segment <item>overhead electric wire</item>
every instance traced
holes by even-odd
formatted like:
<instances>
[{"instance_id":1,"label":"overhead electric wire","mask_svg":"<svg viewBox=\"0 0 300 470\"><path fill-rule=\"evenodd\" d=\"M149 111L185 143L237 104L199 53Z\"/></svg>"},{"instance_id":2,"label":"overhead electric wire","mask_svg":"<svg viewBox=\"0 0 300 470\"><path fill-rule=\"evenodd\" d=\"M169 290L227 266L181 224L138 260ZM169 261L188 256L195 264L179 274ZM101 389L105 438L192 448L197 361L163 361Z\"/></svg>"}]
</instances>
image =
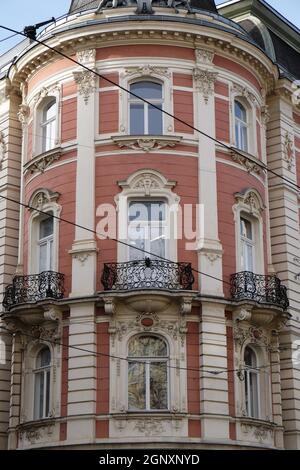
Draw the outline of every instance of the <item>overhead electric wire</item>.
<instances>
[{"instance_id":1,"label":"overhead electric wire","mask_svg":"<svg viewBox=\"0 0 300 470\"><path fill-rule=\"evenodd\" d=\"M186 122L182 119L176 116L135 93L129 89L115 82L106 76L99 73L86 65L81 63L59 50L36 38L31 40L43 46L68 60L87 71L104 80L116 87L154 108L184 125L216 143L239 156L243 157L250 162L255 164L263 170L268 172L290 184L295 187L300 191L300 186L295 183L291 180L281 175L269 168L265 164L253 159L247 155L228 145L214 137ZM29 37L23 32L19 32L13 29L3 25L0 25L1 28L24 37Z\"/></svg>"},{"instance_id":2,"label":"overhead electric wire","mask_svg":"<svg viewBox=\"0 0 300 470\"><path fill-rule=\"evenodd\" d=\"M46 342L57 346L58 345L66 349L70 348L78 351L83 352L96 357L105 357L110 359L119 360L126 362L132 362L145 363L148 359L143 360L138 358L132 357L123 357L107 353L103 353L98 351L92 351L81 347L68 344L64 344L63 342L56 340L47 339ZM171 369L188 371L197 372L203 372L204 374L208 374L217 376L226 373L242 372L250 369L246 367L237 369L229 369L225 368L221 370L212 370L214 369L203 370L206 366L199 365L199 368L193 368L177 366L173 366L167 363L167 367ZM251 370L262 370L271 368L271 363L267 365L263 365L251 368ZM22 331L22 335L29 337L33 339L38 339L33 335ZM6 331L11 335L15 334L7 328L2 326L2 329ZM74 358L69 356L62 359L66 360L72 359Z\"/></svg>"},{"instance_id":3,"label":"overhead electric wire","mask_svg":"<svg viewBox=\"0 0 300 470\"><path fill-rule=\"evenodd\" d=\"M300 192L300 186L296 185L295 183L270 169L265 165L256 161L255 161L222 142L179 118L136 94L103 75L70 57L69 56L38 39L32 39L37 43L49 49L74 63L89 72L91 72L100 78L119 88L129 94L151 106L156 109L190 128L232 152L245 158L251 162L256 164L261 167L264 171L268 171L277 177L282 179L288 183L294 185ZM168 262L172 262L173 261L137 247L134 247L130 244L118 239L101 234L94 230L83 226L46 212L32 207L29 205L1 195L0 197L45 215L46 214L51 216L54 218L77 227L88 231L104 239L111 240L129 247L141 252ZM231 285L230 283L224 280L200 271L192 267L192 271L196 273L213 279L225 284ZM20 32L2 25L0 25L1 28L22 36L27 37L25 33Z\"/></svg>"}]
</instances>

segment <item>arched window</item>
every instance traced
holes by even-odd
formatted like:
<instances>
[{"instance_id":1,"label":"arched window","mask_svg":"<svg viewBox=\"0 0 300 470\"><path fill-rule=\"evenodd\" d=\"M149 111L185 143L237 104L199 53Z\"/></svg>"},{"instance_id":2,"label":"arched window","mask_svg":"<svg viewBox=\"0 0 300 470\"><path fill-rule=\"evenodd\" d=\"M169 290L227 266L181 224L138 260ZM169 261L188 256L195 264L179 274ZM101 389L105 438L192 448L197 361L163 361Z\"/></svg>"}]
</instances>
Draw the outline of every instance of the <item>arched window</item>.
<instances>
[{"instance_id":1,"label":"arched window","mask_svg":"<svg viewBox=\"0 0 300 470\"><path fill-rule=\"evenodd\" d=\"M159 110L131 95L129 101L129 110L130 132L131 135L161 135L163 132L163 121L162 112ZM130 91L151 103L155 104L158 108L162 109L163 101L163 89L161 84L155 82L145 81L139 81L130 85Z\"/></svg>"},{"instance_id":2,"label":"arched window","mask_svg":"<svg viewBox=\"0 0 300 470\"><path fill-rule=\"evenodd\" d=\"M42 152L45 152L55 147L56 137L56 116L57 112L56 107L56 99L51 99L44 107L42 111L42 118L41 122L42 134Z\"/></svg>"},{"instance_id":3,"label":"arched window","mask_svg":"<svg viewBox=\"0 0 300 470\"><path fill-rule=\"evenodd\" d=\"M239 101L235 100L234 104L235 114L235 143L237 148L244 151L248 152L248 124L247 111L244 105Z\"/></svg>"},{"instance_id":4,"label":"arched window","mask_svg":"<svg viewBox=\"0 0 300 470\"><path fill-rule=\"evenodd\" d=\"M259 393L259 375L258 362L256 353L252 347L246 346L244 353L245 375L245 398L246 410L249 417L254 418L259 418L260 414Z\"/></svg>"},{"instance_id":5,"label":"arched window","mask_svg":"<svg viewBox=\"0 0 300 470\"><path fill-rule=\"evenodd\" d=\"M34 373L34 419L41 419L49 417L50 407L50 381L51 359L51 354L49 348L45 345L39 352L36 358L36 361Z\"/></svg>"},{"instance_id":6,"label":"arched window","mask_svg":"<svg viewBox=\"0 0 300 470\"><path fill-rule=\"evenodd\" d=\"M130 201L128 211L128 240L130 245L129 252L129 260L143 259L145 256L150 257L156 257L149 255L145 255L142 251L138 251L135 247L144 250L160 257L166 257L166 245L167 237L166 233L167 229L166 212L166 205L164 201Z\"/></svg>"},{"instance_id":7,"label":"arched window","mask_svg":"<svg viewBox=\"0 0 300 470\"><path fill-rule=\"evenodd\" d=\"M168 364L169 356L167 343L163 338L151 335L136 336L130 340L128 348L128 409L131 411L139 411L168 410Z\"/></svg>"},{"instance_id":8,"label":"arched window","mask_svg":"<svg viewBox=\"0 0 300 470\"><path fill-rule=\"evenodd\" d=\"M54 226L53 217L49 215L48 217L42 218L39 222L38 250L39 272L48 271L53 270L53 254L54 232Z\"/></svg>"},{"instance_id":9,"label":"arched window","mask_svg":"<svg viewBox=\"0 0 300 470\"><path fill-rule=\"evenodd\" d=\"M253 222L248 219L241 214L240 223L240 235L241 257L241 267L242 271L254 272L255 248L255 231L253 226Z\"/></svg>"}]
</instances>

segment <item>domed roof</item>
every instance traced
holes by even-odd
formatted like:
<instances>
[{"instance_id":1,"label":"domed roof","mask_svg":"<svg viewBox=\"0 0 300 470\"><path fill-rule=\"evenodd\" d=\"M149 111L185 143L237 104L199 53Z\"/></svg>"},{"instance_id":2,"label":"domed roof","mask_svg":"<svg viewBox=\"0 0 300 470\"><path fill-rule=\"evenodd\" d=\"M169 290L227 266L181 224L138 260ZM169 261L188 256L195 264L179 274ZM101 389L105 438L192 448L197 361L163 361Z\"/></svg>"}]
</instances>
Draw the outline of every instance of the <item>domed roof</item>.
<instances>
[{"instance_id":1,"label":"domed roof","mask_svg":"<svg viewBox=\"0 0 300 470\"><path fill-rule=\"evenodd\" d=\"M95 0L93 1L89 0L72 0L69 12L70 14L74 13L98 8L100 10L106 8L113 8L132 5L136 5L142 9L146 8L145 12L149 13L149 7L151 10L151 5L159 7L182 8L187 10L196 9L209 11L217 14L217 9L214 0L144 0Z\"/></svg>"}]
</instances>

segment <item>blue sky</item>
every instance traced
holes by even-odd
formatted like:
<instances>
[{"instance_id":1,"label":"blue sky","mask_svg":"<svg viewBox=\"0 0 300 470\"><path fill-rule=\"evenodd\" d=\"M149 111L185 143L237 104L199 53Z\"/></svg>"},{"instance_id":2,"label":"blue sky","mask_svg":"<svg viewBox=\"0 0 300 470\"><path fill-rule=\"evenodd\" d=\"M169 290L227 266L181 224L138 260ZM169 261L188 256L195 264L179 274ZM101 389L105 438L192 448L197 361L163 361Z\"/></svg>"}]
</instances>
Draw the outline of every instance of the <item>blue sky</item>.
<instances>
[{"instance_id":1,"label":"blue sky","mask_svg":"<svg viewBox=\"0 0 300 470\"><path fill-rule=\"evenodd\" d=\"M0 0L1 13L0 16L0 24L22 31L24 26L43 21L52 17L57 17L67 12L72 0L52 0L48 1L36 0ZM270 4L293 23L300 28L300 17L299 0L267 0ZM11 39L0 43L0 54L2 54L16 43L16 38ZM0 29L0 41L8 36L9 33ZM216 3L219 4L224 3L224 0L217 0Z\"/></svg>"}]
</instances>

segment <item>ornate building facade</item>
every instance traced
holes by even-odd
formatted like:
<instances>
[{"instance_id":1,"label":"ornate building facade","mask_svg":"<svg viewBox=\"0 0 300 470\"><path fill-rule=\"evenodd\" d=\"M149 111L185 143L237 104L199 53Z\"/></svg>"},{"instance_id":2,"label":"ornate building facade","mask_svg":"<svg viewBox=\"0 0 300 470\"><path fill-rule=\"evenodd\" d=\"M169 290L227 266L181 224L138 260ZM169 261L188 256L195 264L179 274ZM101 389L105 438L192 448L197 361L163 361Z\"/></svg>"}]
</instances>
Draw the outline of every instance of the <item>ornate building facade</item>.
<instances>
[{"instance_id":1,"label":"ornate building facade","mask_svg":"<svg viewBox=\"0 0 300 470\"><path fill-rule=\"evenodd\" d=\"M298 95L300 32L264 2L255 0L228 2L217 10L214 1L71 1L69 14L44 30L37 38L51 48L27 39L0 58L0 248L1 252L0 279L2 296L0 342L0 447L10 449L49 448L131 448L300 449L300 373L296 350L300 340L299 280L300 262L299 216L300 152L300 111Z\"/></svg>"}]
</instances>

